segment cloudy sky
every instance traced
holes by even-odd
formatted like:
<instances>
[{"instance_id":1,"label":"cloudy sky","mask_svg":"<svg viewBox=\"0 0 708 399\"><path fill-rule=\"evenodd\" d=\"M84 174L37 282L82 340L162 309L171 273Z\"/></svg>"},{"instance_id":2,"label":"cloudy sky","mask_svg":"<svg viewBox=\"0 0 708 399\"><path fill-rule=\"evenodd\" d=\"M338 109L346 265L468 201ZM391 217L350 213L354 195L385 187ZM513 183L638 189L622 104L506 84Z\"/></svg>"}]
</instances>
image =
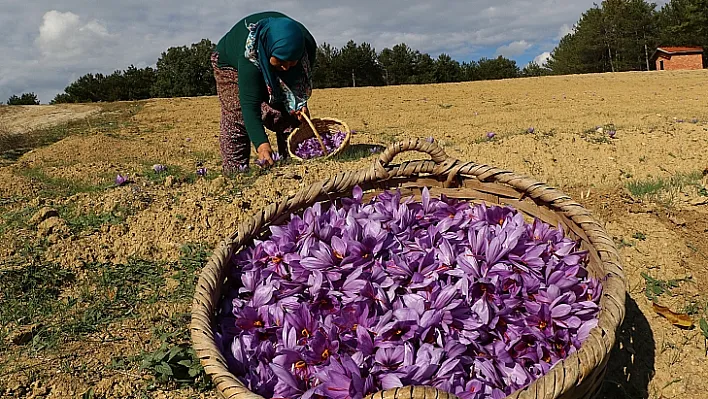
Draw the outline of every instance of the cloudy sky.
<instances>
[{"instance_id":1,"label":"cloudy sky","mask_svg":"<svg viewBox=\"0 0 708 399\"><path fill-rule=\"evenodd\" d=\"M349 39L359 42L369 42L378 50L403 42L434 57L444 51L460 62L503 54L523 66L533 59L543 60L584 11L593 5L593 0L403 0L360 0L357 4L352 0L307 0L250 1L238 0L116 0L1 0L0 5L0 25L3 29L0 47L0 101L5 102L11 95L32 91L38 95L42 103L46 103L78 77L89 72L109 73L133 65L140 67L154 65L161 52L172 46L190 45L205 37L215 42L243 16L268 9L281 11L304 23L319 43L326 42L341 48Z\"/></svg>"}]
</instances>

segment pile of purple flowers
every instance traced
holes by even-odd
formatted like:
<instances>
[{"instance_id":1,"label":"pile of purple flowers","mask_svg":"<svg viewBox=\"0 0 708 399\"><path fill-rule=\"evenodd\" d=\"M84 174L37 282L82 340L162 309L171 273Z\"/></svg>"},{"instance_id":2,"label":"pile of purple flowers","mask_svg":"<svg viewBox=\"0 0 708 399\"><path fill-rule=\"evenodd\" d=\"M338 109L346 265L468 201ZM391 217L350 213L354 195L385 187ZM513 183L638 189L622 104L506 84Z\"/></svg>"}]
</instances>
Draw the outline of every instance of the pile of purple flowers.
<instances>
[{"instance_id":1,"label":"pile of purple flowers","mask_svg":"<svg viewBox=\"0 0 708 399\"><path fill-rule=\"evenodd\" d=\"M529 224L514 208L471 204L444 197L432 198L426 188L420 201L402 197L400 190L383 192L367 203L362 203L362 190L356 187L352 197L326 207L317 203L280 226L271 226L268 239L258 240L234 256L217 317L216 341L227 360L230 370L251 390L267 398L359 398L381 390L408 385L429 385L455 394L462 398L502 398L540 377L557 362L577 350L597 324L601 283L587 275L587 253L558 229L537 220Z\"/></svg>"},{"instance_id":2,"label":"pile of purple flowers","mask_svg":"<svg viewBox=\"0 0 708 399\"><path fill-rule=\"evenodd\" d=\"M320 134L322 141L325 146L327 153L325 154L320 143L315 136L309 138L298 144L296 149L295 154L302 159L309 159L324 156L331 153L340 147L346 137L346 132L339 130L333 133L327 132Z\"/></svg>"}]
</instances>

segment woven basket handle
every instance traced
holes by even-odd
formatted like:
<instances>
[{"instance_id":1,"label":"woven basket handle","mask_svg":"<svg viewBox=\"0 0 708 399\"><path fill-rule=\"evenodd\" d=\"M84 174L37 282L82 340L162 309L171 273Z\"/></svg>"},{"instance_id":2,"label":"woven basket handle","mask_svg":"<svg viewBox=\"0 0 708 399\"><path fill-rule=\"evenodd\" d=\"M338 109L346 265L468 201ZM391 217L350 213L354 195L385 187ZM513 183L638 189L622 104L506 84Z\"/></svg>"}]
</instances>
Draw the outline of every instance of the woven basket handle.
<instances>
[{"instance_id":1,"label":"woven basket handle","mask_svg":"<svg viewBox=\"0 0 708 399\"><path fill-rule=\"evenodd\" d=\"M322 139L319 134L316 128L308 116L303 112L299 114L302 115L307 122L311 128L321 147L323 151L323 154L326 155L327 151Z\"/></svg>"},{"instance_id":2,"label":"woven basket handle","mask_svg":"<svg viewBox=\"0 0 708 399\"><path fill-rule=\"evenodd\" d=\"M407 139L393 144L384 150L380 155L377 161L381 166L385 167L400 153L408 151L417 151L425 153L429 155L435 163L440 164L451 159L448 155L437 143L428 141L423 139Z\"/></svg>"}]
</instances>

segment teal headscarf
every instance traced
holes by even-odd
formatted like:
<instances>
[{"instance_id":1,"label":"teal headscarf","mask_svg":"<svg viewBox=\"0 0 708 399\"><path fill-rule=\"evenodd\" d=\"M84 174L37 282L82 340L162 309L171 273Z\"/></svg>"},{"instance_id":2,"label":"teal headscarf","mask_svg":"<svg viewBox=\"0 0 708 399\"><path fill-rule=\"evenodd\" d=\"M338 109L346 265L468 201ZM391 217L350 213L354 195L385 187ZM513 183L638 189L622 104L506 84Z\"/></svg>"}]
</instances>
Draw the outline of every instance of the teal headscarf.
<instances>
[{"instance_id":1,"label":"teal headscarf","mask_svg":"<svg viewBox=\"0 0 708 399\"><path fill-rule=\"evenodd\" d=\"M271 98L271 102L284 102L290 112L298 110L305 104L311 92L311 79L305 46L305 37L298 23L289 18L267 18L249 26L250 34L246 42L246 56L261 70ZM283 61L298 61L298 64L286 71L276 72L270 64L271 55Z\"/></svg>"}]
</instances>

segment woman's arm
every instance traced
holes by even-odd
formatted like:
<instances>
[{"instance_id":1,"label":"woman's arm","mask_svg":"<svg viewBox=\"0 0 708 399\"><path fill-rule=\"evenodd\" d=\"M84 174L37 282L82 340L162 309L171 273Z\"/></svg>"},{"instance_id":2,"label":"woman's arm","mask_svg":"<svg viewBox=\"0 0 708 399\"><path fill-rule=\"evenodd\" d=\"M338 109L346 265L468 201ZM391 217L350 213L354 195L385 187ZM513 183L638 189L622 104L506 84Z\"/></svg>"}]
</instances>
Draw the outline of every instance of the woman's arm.
<instances>
[{"instance_id":1,"label":"woman's arm","mask_svg":"<svg viewBox=\"0 0 708 399\"><path fill-rule=\"evenodd\" d=\"M256 149L262 144L268 142L268 140L261 117L262 116L261 105L266 100L267 90L262 76L258 68L243 57L239 59L238 75L239 99L241 104L245 128L250 139Z\"/></svg>"}]
</instances>

